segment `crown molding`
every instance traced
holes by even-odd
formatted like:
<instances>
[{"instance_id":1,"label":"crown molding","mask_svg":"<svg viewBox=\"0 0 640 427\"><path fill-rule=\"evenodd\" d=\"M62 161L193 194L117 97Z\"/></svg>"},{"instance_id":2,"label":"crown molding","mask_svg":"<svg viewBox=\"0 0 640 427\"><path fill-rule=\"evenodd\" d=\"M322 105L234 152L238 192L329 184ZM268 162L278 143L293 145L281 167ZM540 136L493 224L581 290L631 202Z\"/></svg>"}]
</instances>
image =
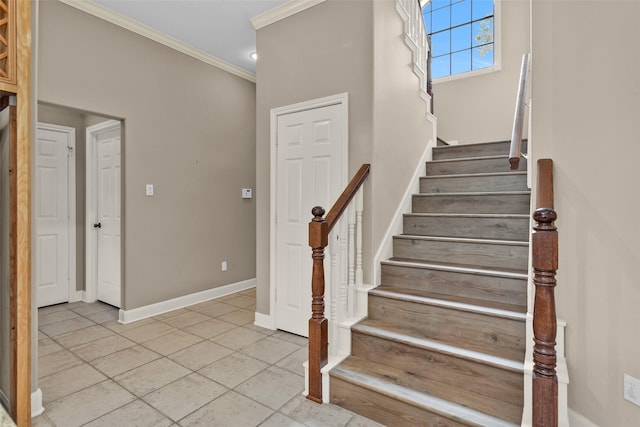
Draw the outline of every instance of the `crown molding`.
<instances>
[{"instance_id":1,"label":"crown molding","mask_svg":"<svg viewBox=\"0 0 640 427\"><path fill-rule=\"evenodd\" d=\"M279 6L265 12L251 19L252 26L257 30L278 21L286 18L300 12L326 1L327 0L289 0L289 1Z\"/></svg>"},{"instance_id":2,"label":"crown molding","mask_svg":"<svg viewBox=\"0 0 640 427\"><path fill-rule=\"evenodd\" d=\"M90 0L59 0L63 3L90 14L118 26L166 46L191 57L235 75L255 83L256 79L255 74L189 45L132 19L111 10Z\"/></svg>"}]
</instances>

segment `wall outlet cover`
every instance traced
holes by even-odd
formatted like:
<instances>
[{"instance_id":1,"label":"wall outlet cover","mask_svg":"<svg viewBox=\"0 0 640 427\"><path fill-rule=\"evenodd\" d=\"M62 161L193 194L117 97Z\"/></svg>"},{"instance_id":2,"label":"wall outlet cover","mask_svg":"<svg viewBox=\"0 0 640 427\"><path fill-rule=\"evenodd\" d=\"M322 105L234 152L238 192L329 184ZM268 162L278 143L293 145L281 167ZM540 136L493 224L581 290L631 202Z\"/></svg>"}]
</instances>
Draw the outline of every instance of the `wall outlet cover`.
<instances>
[{"instance_id":1,"label":"wall outlet cover","mask_svg":"<svg viewBox=\"0 0 640 427\"><path fill-rule=\"evenodd\" d=\"M242 198L245 199L251 199L252 197L252 189L248 188L243 188L242 191Z\"/></svg>"},{"instance_id":2,"label":"wall outlet cover","mask_svg":"<svg viewBox=\"0 0 640 427\"><path fill-rule=\"evenodd\" d=\"M629 401L639 406L640 406L640 380L624 373L624 398Z\"/></svg>"}]
</instances>

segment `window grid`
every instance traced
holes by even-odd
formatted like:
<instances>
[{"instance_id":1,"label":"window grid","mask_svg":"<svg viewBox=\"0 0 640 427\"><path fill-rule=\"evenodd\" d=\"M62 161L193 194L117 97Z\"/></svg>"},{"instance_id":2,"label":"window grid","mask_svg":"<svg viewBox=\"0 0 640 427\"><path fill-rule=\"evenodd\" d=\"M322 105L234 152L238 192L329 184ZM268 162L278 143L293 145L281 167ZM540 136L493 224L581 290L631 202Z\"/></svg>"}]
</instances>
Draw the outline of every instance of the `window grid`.
<instances>
[{"instance_id":1,"label":"window grid","mask_svg":"<svg viewBox=\"0 0 640 427\"><path fill-rule=\"evenodd\" d=\"M476 0L469 0L469 20L453 25L452 26L453 16L452 9L454 5L463 3L464 0L441 1L433 0L426 4L423 10L423 14L428 35L433 39L437 35L449 32L449 45L447 50L437 55L433 55L432 58L437 63L437 59L448 57L448 73L433 76L434 78L443 77L469 71L485 68L493 65L495 60L493 50L494 42L495 24L494 20L495 6L492 4L490 13L484 16L473 18L474 10L474 5L477 5ZM470 39L469 44L470 47L459 48L454 50L454 41L452 35L456 29L460 29L466 26L470 27L469 35ZM490 25L491 33L490 41L482 43L474 44L474 35L479 33L473 31L475 25L479 26L481 22L486 22ZM441 11L445 9L449 9L448 17L449 25L436 31L432 31L433 25L433 12ZM476 67L474 55L473 52L484 47L490 49L491 55L491 63L481 66ZM454 64L453 56L467 51L469 52L469 58L468 69L463 71L453 71ZM439 4L433 8L434 3ZM437 49L439 52L443 49Z\"/></svg>"}]
</instances>

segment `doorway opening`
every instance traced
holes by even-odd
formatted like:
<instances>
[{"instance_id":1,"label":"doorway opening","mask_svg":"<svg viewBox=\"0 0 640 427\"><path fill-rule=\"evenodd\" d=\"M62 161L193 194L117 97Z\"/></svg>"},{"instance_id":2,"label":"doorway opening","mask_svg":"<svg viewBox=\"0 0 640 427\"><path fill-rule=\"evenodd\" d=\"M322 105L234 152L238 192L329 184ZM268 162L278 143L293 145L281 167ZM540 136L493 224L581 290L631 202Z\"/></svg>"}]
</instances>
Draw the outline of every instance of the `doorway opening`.
<instances>
[{"instance_id":1,"label":"doorway opening","mask_svg":"<svg viewBox=\"0 0 640 427\"><path fill-rule=\"evenodd\" d=\"M122 300L121 260L122 246L120 218L122 187L123 183L120 165L124 126L122 120L114 117L41 102L38 106L38 123L34 162L34 212L33 216L34 260L32 275L37 284L35 298L39 307L65 302L83 301L92 302L99 300L120 308ZM109 288L105 297L98 282L100 268L108 272L108 280L100 282ZM102 219L96 216L103 212L104 208L108 209L106 218ZM105 166L105 159L111 159L103 172L96 168ZM55 168L50 167L54 157L58 160ZM54 292L55 298L47 294L53 289L58 289ZM104 155L102 161L98 162L98 155ZM98 250L97 244L102 244L102 250ZM110 193L103 197L103 190ZM54 189L52 178L56 177ZM113 149L108 154L106 148ZM100 149L94 149L97 143Z\"/></svg>"}]
</instances>

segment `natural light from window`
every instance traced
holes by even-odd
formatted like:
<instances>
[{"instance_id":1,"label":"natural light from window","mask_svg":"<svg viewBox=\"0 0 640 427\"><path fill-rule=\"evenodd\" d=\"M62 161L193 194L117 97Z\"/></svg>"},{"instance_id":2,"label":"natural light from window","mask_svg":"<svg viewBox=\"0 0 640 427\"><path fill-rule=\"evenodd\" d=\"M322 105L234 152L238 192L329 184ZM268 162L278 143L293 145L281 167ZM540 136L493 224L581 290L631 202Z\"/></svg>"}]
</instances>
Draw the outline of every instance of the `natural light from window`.
<instances>
[{"instance_id":1,"label":"natural light from window","mask_svg":"<svg viewBox=\"0 0 640 427\"><path fill-rule=\"evenodd\" d=\"M432 79L440 78L494 66L494 0L433 0L426 3L423 8L423 13L426 29L431 38L432 70Z\"/></svg>"}]
</instances>

